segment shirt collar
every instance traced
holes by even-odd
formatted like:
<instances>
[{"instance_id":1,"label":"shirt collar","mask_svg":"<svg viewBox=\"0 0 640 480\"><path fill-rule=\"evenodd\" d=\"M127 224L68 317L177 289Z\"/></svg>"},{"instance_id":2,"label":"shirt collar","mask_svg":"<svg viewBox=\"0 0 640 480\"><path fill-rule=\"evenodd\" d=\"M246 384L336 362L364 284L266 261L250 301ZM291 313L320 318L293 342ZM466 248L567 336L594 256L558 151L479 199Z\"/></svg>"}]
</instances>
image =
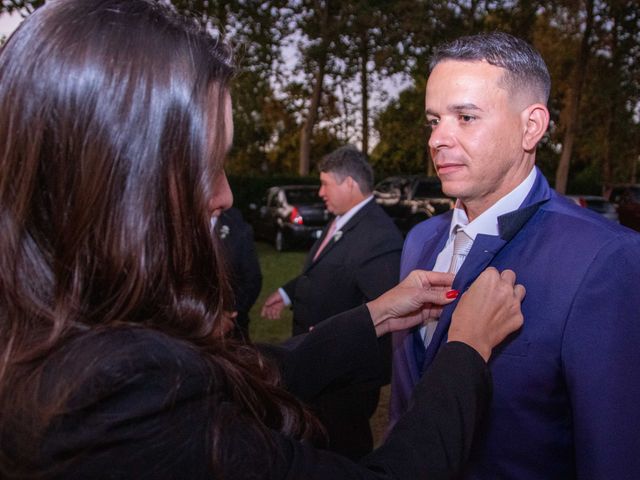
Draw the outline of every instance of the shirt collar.
<instances>
[{"instance_id":1,"label":"shirt collar","mask_svg":"<svg viewBox=\"0 0 640 480\"><path fill-rule=\"evenodd\" d=\"M373 195L370 195L360 202L354 206L342 215L336 216L336 231L340 230L354 215L364 207L367 203L373 199Z\"/></svg>"},{"instance_id":2,"label":"shirt collar","mask_svg":"<svg viewBox=\"0 0 640 480\"><path fill-rule=\"evenodd\" d=\"M470 237L474 240L478 234L483 234L497 236L499 235L498 224L498 217L504 214L517 210L521 205L531 190L536 178L536 168L533 168L529 174L519 185L471 222L470 223L465 211L460 204L459 199L456 203L451 222L449 233L450 240L457 224L463 226L462 230Z\"/></svg>"}]
</instances>

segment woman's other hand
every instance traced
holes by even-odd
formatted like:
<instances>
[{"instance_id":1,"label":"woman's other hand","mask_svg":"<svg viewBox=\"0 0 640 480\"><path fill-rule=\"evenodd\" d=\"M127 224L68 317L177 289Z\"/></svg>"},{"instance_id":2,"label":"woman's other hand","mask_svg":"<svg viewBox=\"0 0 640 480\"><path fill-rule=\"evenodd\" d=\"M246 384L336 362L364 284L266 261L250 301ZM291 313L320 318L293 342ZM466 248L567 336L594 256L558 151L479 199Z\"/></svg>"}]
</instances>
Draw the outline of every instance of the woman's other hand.
<instances>
[{"instance_id":1,"label":"woman's other hand","mask_svg":"<svg viewBox=\"0 0 640 480\"><path fill-rule=\"evenodd\" d=\"M439 317L442 307L455 299L455 294L447 293L451 286L454 275L449 273L414 270L401 283L374 300L367 303L378 337L390 332L406 329L423 323L430 319Z\"/></svg>"},{"instance_id":2,"label":"woman's other hand","mask_svg":"<svg viewBox=\"0 0 640 480\"><path fill-rule=\"evenodd\" d=\"M516 275L512 270L505 270L501 273L491 267L485 270L462 296L453 314L452 321L448 334L448 341L458 341L466 343L478 351L485 361L489 360L493 348L501 342L506 336L520 328L523 323L523 316L521 310L521 303L525 295L525 288L521 285L515 283Z\"/></svg>"}]
</instances>

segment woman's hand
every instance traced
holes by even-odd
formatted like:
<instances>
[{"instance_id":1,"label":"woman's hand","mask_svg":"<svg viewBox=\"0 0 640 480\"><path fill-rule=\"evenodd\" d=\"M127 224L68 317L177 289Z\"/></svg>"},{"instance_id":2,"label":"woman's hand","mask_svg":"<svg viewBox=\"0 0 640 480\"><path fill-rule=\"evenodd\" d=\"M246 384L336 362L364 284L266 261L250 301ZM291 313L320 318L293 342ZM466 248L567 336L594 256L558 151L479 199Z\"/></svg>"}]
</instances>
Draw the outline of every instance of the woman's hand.
<instances>
[{"instance_id":1,"label":"woman's hand","mask_svg":"<svg viewBox=\"0 0 640 480\"><path fill-rule=\"evenodd\" d=\"M525 295L525 288L521 285L515 283L516 277L514 272L510 270L505 270L500 274L495 268L489 267L479 276L462 296L452 316L452 321L448 334L448 341L460 341L466 343L478 351L485 361L489 360L492 350L498 344L509 334L520 328L523 323L523 316L521 312L521 303Z\"/></svg>"},{"instance_id":2,"label":"woman's hand","mask_svg":"<svg viewBox=\"0 0 640 480\"><path fill-rule=\"evenodd\" d=\"M401 283L374 300L367 303L378 337L390 332L409 328L425 322L430 319L439 317L443 306L453 301L455 295L447 294L453 281L454 275L449 273L414 270Z\"/></svg>"}]
</instances>

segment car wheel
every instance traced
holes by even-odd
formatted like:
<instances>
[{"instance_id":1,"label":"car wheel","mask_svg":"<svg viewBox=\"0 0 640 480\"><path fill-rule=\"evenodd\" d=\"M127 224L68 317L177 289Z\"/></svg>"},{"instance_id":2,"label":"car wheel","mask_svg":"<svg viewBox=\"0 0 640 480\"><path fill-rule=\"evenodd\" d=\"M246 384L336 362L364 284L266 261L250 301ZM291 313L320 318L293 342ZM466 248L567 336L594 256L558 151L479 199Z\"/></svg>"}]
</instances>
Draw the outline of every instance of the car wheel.
<instances>
[{"instance_id":1,"label":"car wheel","mask_svg":"<svg viewBox=\"0 0 640 480\"><path fill-rule=\"evenodd\" d=\"M279 252L286 250L286 244L284 232L280 229L278 229L275 236L274 243L275 249Z\"/></svg>"}]
</instances>

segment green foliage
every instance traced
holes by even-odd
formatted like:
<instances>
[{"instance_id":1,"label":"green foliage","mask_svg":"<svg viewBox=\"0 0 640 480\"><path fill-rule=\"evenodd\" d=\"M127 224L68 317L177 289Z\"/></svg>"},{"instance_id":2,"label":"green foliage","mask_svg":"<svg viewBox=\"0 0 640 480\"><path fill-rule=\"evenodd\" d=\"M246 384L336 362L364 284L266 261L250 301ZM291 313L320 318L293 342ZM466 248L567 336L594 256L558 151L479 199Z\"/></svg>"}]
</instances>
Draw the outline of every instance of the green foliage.
<instances>
[{"instance_id":1,"label":"green foliage","mask_svg":"<svg viewBox=\"0 0 640 480\"><path fill-rule=\"evenodd\" d=\"M395 174L407 174L428 173L430 162L427 151L427 140L428 132L425 125L424 106L424 91L425 83L422 79L417 85L401 92L398 99L391 102L387 108L377 117L374 125L381 138L372 153L370 159L378 178Z\"/></svg>"},{"instance_id":2,"label":"green foliage","mask_svg":"<svg viewBox=\"0 0 640 480\"><path fill-rule=\"evenodd\" d=\"M427 133L423 124L423 92L429 56L434 46L458 36L497 29L508 31L535 44L549 65L553 81L550 107L552 126L538 153L538 164L549 179L554 179L568 120L577 115L576 132L569 174L569 187L597 191L602 183L634 181L640 153L640 11L636 0L597 0L592 36L588 39L589 57L578 112L571 115L568 106L577 70L576 59L585 20L584 2L572 0L542 0L499 2L454 0L170 0L177 10L192 13L200 22L232 39L237 50L240 69L233 91L235 133L234 146L229 156L228 171L235 176L294 175L299 169L302 125L309 114L313 89L319 70L324 71L324 81L311 134L310 172L318 158L341 144L362 140L364 134L380 141L369 150L378 177L388 174L425 172L430 166L426 146ZM393 99L385 93L382 81L399 72L414 80L414 85ZM4 0L0 5L0 12L19 12L26 15L42 4L44 0ZM371 105L366 99L373 94L389 103ZM376 134L365 133L369 118Z\"/></svg>"}]
</instances>

